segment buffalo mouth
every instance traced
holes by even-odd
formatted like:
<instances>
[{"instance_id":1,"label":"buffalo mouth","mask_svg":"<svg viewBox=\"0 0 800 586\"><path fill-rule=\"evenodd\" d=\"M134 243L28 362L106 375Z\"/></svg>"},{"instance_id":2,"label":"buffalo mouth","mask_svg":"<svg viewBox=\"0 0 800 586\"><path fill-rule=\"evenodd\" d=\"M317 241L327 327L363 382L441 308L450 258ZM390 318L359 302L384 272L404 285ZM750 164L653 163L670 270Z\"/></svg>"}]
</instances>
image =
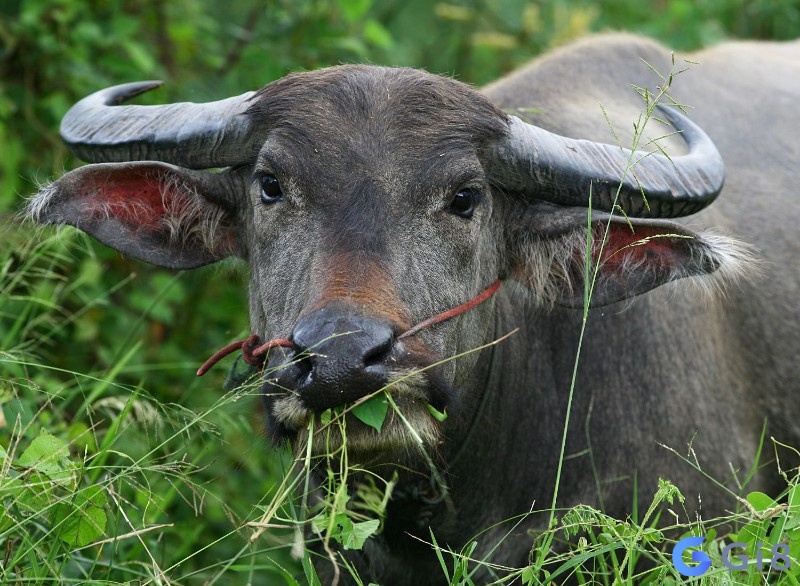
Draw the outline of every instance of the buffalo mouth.
<instances>
[{"instance_id":1,"label":"buffalo mouth","mask_svg":"<svg viewBox=\"0 0 800 586\"><path fill-rule=\"evenodd\" d=\"M344 446L350 460L362 464L376 464L415 460L421 451L435 450L443 439L442 424L432 413L444 413L452 402L453 393L449 385L444 381L438 366L429 366L425 368L395 367L382 369L382 376L371 376L374 380L361 381L345 392L339 392L327 402L306 398L302 388L287 386L280 367L268 368L262 387L262 396L266 407L268 431L276 443L288 442L292 444L296 452L306 450L309 442L312 455L317 456L331 453ZM366 424L353 413L356 406L374 398L389 403L384 417L380 418L380 430ZM298 362L290 360L284 368L292 369ZM347 397L342 401L335 400L342 396ZM391 400L380 395L385 392Z\"/></svg>"}]
</instances>

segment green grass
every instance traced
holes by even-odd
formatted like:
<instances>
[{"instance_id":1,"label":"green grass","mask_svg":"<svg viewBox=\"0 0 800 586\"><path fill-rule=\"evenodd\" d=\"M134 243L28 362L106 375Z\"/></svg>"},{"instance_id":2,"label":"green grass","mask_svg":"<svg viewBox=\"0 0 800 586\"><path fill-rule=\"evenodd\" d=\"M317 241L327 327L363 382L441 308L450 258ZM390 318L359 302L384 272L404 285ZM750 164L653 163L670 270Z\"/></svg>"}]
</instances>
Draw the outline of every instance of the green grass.
<instances>
[{"instance_id":1,"label":"green grass","mask_svg":"<svg viewBox=\"0 0 800 586\"><path fill-rule=\"evenodd\" d=\"M246 523L258 517L260 503L269 499L289 464L285 455L268 448L252 415L254 400L246 390L223 394L189 380L186 385L199 391L199 400L181 404L150 394L143 383L148 374L141 362L144 349L140 342L105 350L114 360L92 372L79 372L57 365L72 352L59 337L66 331L73 333L82 316L100 306L112 311L114 291L87 295L77 266L93 254L83 238L70 231L63 236L27 236L8 230L3 236L14 240L0 259L0 446L0 498L4 501L0 521L0 582L51 583L123 583L134 580L150 583L244 582L247 576L281 576L280 566L293 566L280 531L252 544ZM190 364L153 364L152 369L178 369L187 380L193 371ZM120 342L141 337L134 332L117 331Z\"/></svg>"}]
</instances>

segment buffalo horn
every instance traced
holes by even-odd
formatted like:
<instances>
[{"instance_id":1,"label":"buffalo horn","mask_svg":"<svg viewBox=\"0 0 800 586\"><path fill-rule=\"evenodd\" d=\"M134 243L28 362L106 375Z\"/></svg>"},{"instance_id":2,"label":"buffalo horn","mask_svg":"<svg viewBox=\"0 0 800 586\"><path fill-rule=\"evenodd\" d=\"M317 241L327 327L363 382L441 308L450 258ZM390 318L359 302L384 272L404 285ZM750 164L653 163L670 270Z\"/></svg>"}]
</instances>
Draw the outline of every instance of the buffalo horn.
<instances>
[{"instance_id":1,"label":"buffalo horn","mask_svg":"<svg viewBox=\"0 0 800 586\"><path fill-rule=\"evenodd\" d=\"M616 203L627 215L638 217L677 217L692 214L710 204L721 191L724 180L724 165L720 154L709 137L677 109L659 106L659 111L683 137L688 147L688 154L670 157L657 150L652 153L641 151L633 152L618 146L562 137L511 116L509 138L497 147L495 154L498 168L493 174L499 178L501 187L528 197L568 206L587 206L590 192L594 209L611 212Z\"/></svg>"},{"instance_id":2,"label":"buffalo horn","mask_svg":"<svg viewBox=\"0 0 800 586\"><path fill-rule=\"evenodd\" d=\"M230 166L250 162L254 159L251 125L247 116L240 116L247 111L253 91L236 97L208 103L178 103L154 106L118 105L140 94L162 85L161 81L143 81L114 86L94 93L76 103L67 113L61 123L60 133L70 150L80 159L94 163L150 160L159 161L194 169Z\"/></svg>"}]
</instances>

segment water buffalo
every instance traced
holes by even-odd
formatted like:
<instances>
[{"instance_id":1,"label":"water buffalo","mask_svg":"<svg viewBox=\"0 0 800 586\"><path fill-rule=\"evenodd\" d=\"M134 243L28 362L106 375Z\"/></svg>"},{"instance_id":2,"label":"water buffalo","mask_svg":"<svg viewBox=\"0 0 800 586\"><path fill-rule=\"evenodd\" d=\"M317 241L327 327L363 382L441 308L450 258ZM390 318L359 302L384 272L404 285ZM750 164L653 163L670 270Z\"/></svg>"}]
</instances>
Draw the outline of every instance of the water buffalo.
<instances>
[{"instance_id":1,"label":"water buffalo","mask_svg":"<svg viewBox=\"0 0 800 586\"><path fill-rule=\"evenodd\" d=\"M71 224L133 258L184 270L235 255L249 263L251 338L242 348L256 363L263 344L284 346L269 353L262 383L270 434L278 440L299 441L311 414L357 400L386 386L447 483L432 486L430 469L401 418L390 414L381 433L353 421L347 432L351 458L377 471L396 469L400 473L383 532L349 557L364 579L392 585L441 583L441 570L432 549L414 537L459 549L485 527L474 557L515 566L525 565L531 541L525 530L542 525L547 517L532 515L503 540L510 526L496 523L535 508L547 509L553 490L582 320L587 262L598 269L571 409L558 504L594 503L619 516L650 500L660 475L684 488L688 515L710 516L731 508L754 461L765 419L768 437L800 443L800 335L800 249L798 245L800 158L800 44L730 43L690 56L701 65L671 81L672 54L654 42L625 34L588 39L544 57L480 91L453 80L410 69L349 65L290 75L256 91L210 104L119 105L157 83L135 83L102 90L75 104L62 122L61 135L77 156L94 164L78 168L41 190L28 207L36 222ZM656 116L671 123L651 121L633 152L613 144L633 145L634 124L646 102L631 86L666 92ZM778 469L768 464L746 487L778 492ZM411 327L455 308L455 316L420 330ZM689 443L702 473L663 446L685 453ZM505 341L442 363L443 359L483 346L515 330ZM426 403L449 415L442 423L433 417ZM497 294L476 297L500 280ZM688 118L669 103L690 105ZM655 147L646 138L670 134Z\"/></svg>"}]
</instances>

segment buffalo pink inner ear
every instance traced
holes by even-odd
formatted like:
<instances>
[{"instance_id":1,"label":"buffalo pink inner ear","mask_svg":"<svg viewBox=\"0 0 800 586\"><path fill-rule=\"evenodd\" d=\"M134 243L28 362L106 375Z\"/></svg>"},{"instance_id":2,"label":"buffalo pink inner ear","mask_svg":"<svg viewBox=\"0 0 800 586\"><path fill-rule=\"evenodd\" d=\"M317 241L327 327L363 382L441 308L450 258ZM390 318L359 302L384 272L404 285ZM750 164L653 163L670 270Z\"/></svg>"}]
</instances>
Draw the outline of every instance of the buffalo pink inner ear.
<instances>
[{"instance_id":1,"label":"buffalo pink inner ear","mask_svg":"<svg viewBox=\"0 0 800 586\"><path fill-rule=\"evenodd\" d=\"M650 268L673 266L682 260L679 252L685 248L686 240L693 239L682 234L670 233L662 228L658 228L650 226L636 226L633 230L625 223L613 222L609 228L607 241L601 250L603 231L598 231L595 235L592 254L593 259L596 263L599 255L604 269L614 272L622 269L626 266L643 264Z\"/></svg>"},{"instance_id":2,"label":"buffalo pink inner ear","mask_svg":"<svg viewBox=\"0 0 800 586\"><path fill-rule=\"evenodd\" d=\"M209 173L189 170L155 161L141 161L124 163L101 163L81 167L65 175L41 191L29 206L29 214L40 223L73 225L119 251L140 260L172 269L188 269L211 263L239 252L238 236L241 231L236 229L236 208L225 198L231 177L225 173Z\"/></svg>"},{"instance_id":3,"label":"buffalo pink inner ear","mask_svg":"<svg viewBox=\"0 0 800 586\"><path fill-rule=\"evenodd\" d=\"M85 202L93 217L111 217L132 228L153 231L163 230L165 216L183 216L183 209L189 204L189 199L181 190L176 182L166 174L158 174L141 169L116 170L112 174L96 173L87 184L89 196Z\"/></svg>"},{"instance_id":4,"label":"buffalo pink inner ear","mask_svg":"<svg viewBox=\"0 0 800 586\"><path fill-rule=\"evenodd\" d=\"M679 225L669 222L648 223L640 220L634 221L633 228L624 220L612 220L607 235L607 241L602 245L607 223L599 222L594 226L592 250L592 276L596 267L596 280L593 284L591 302L593 306L605 305L636 296L668 282L687 277L706 275L714 272L719 266L719 262L713 253L709 244L700 236ZM585 267L580 267L576 264L573 269L579 272L574 280L579 286L572 289L568 305L581 306Z\"/></svg>"}]
</instances>

